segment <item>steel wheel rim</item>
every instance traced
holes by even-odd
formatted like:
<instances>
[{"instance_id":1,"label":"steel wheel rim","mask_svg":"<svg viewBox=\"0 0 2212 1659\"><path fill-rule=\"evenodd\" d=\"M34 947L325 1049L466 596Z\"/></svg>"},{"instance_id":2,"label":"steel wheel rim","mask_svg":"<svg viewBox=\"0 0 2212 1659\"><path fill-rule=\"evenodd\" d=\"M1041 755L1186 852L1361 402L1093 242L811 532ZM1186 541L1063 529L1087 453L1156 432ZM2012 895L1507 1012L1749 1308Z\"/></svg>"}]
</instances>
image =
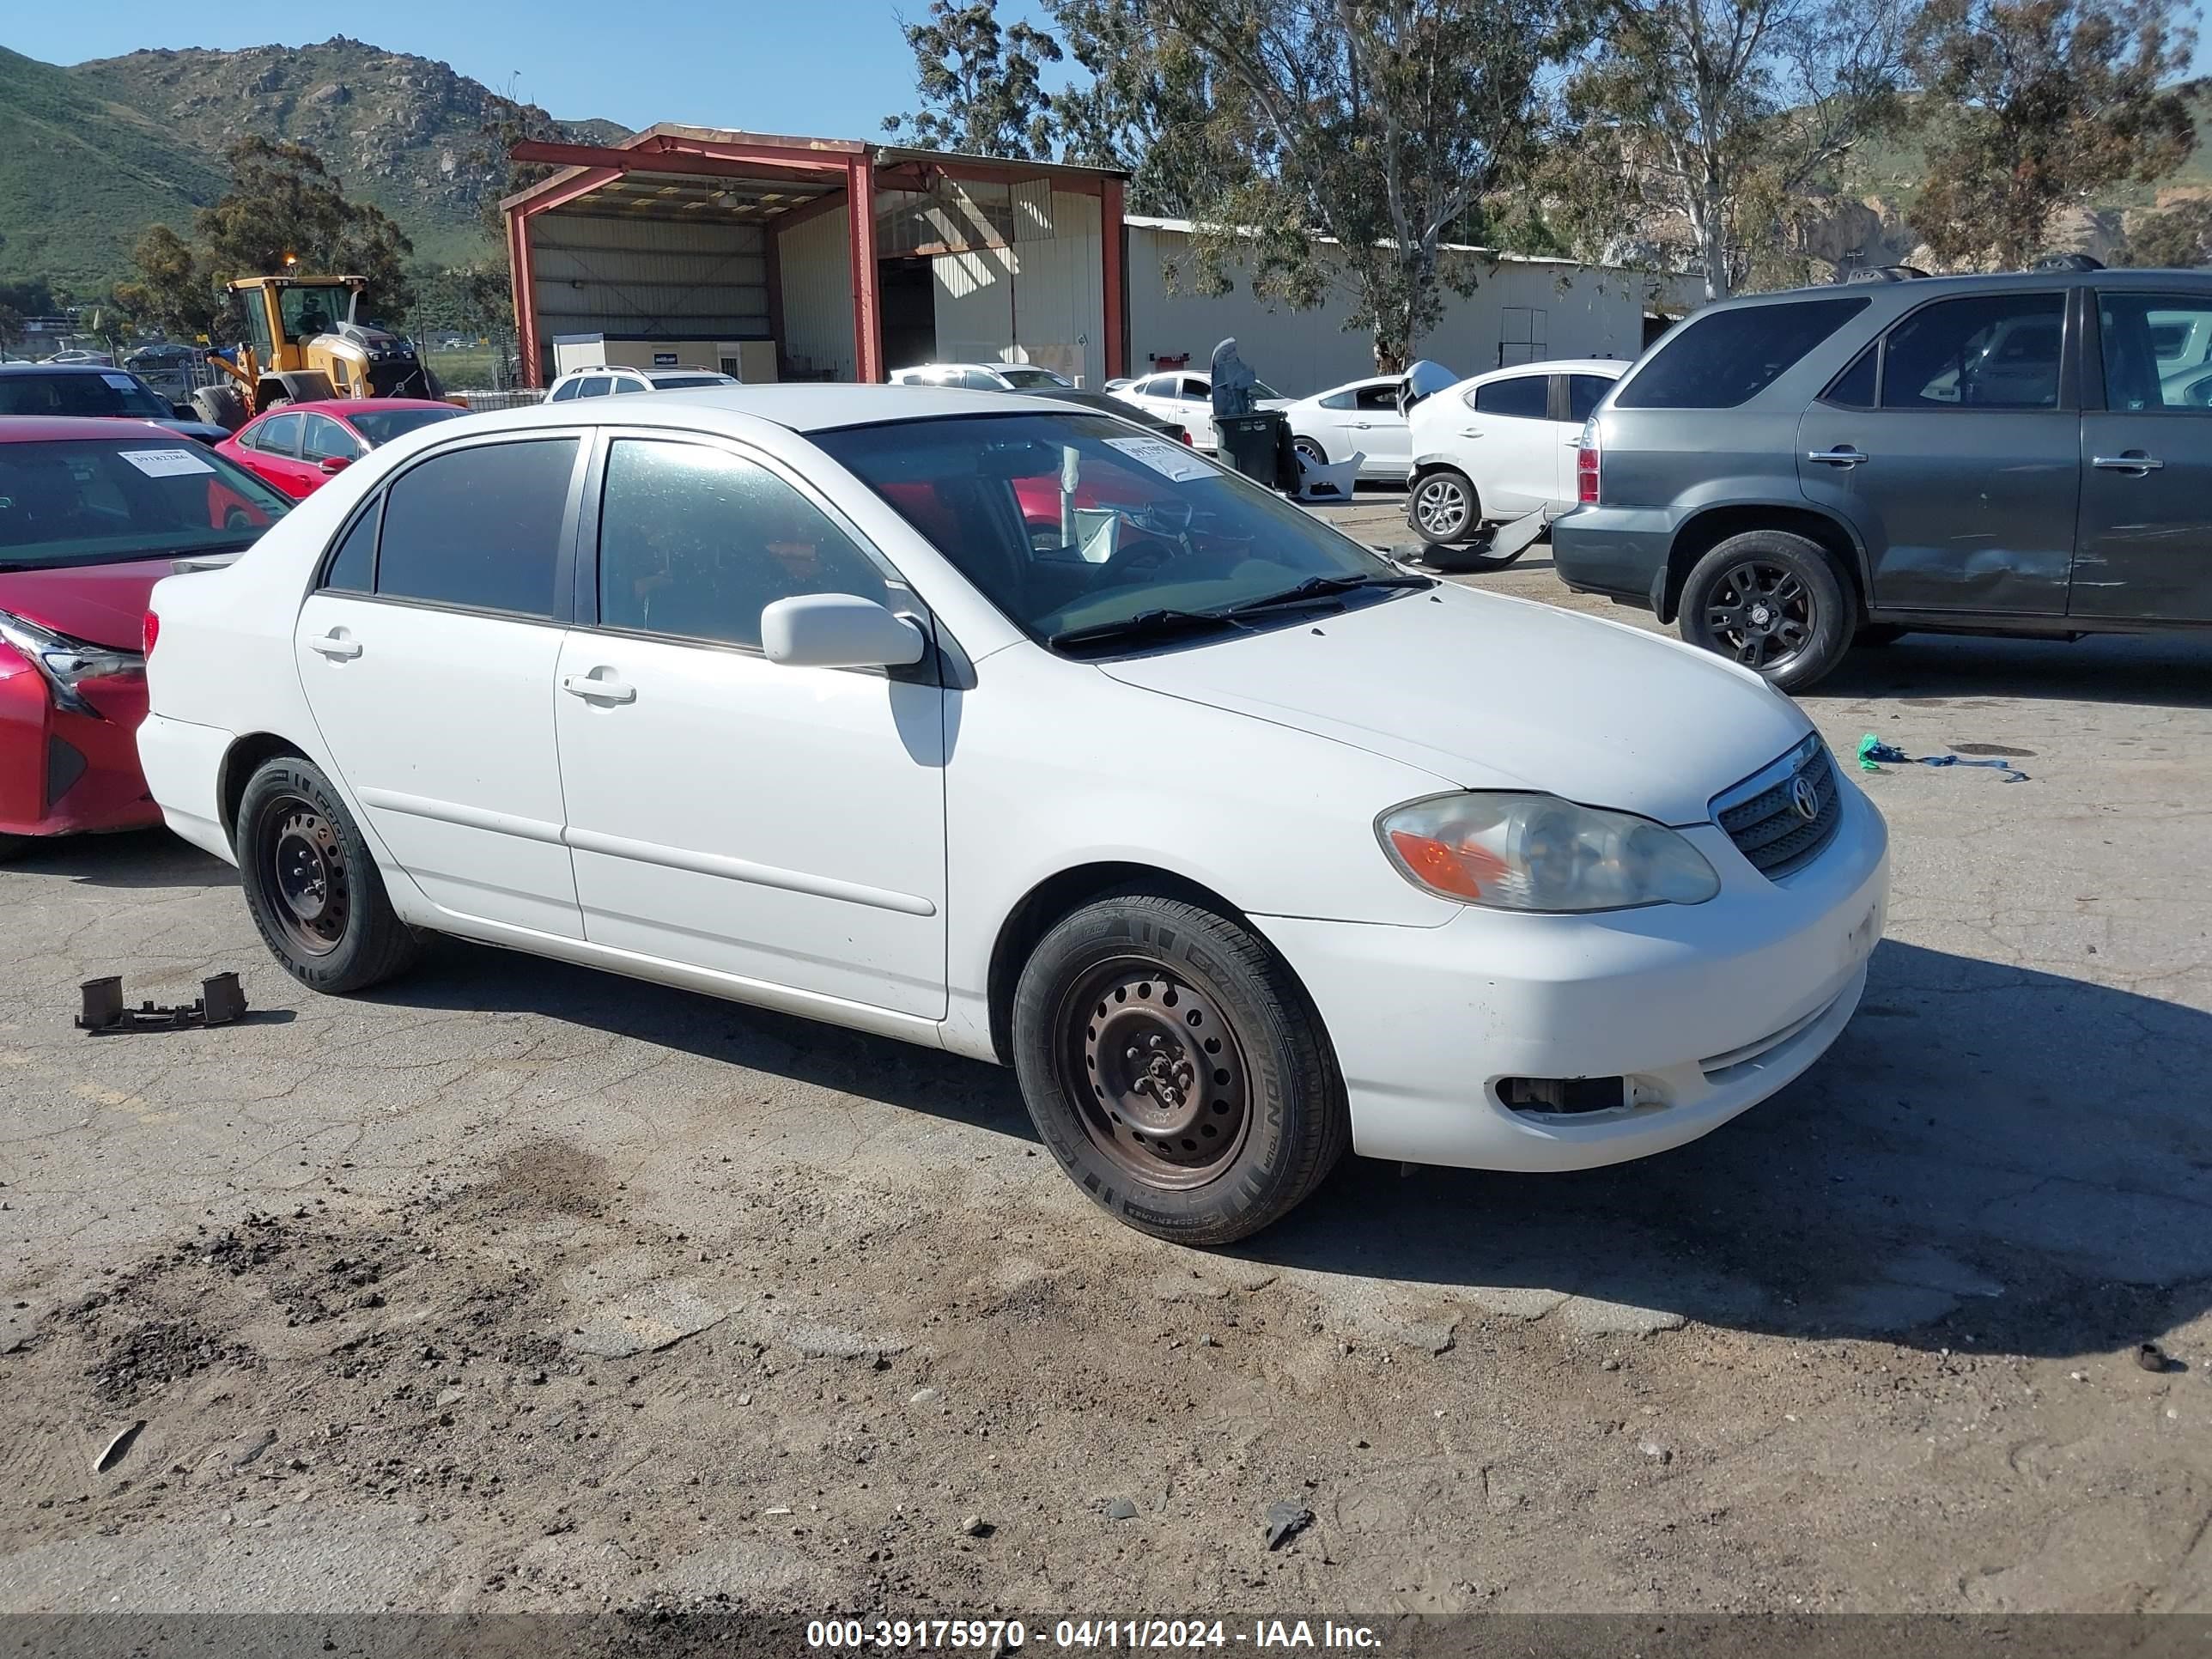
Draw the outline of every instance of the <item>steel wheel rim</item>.
<instances>
[{"instance_id":1,"label":"steel wheel rim","mask_svg":"<svg viewBox=\"0 0 2212 1659\"><path fill-rule=\"evenodd\" d=\"M1191 1190L1218 1178L1232 1165L1249 1136L1252 1121L1249 1072L1237 1032L1214 998L1155 963L1123 957L1093 969L1073 987L1061 1005L1060 1068L1063 1084L1092 1146L1134 1179L1155 1189Z\"/></svg>"},{"instance_id":2,"label":"steel wheel rim","mask_svg":"<svg viewBox=\"0 0 2212 1659\"><path fill-rule=\"evenodd\" d=\"M1416 518L1422 529L1434 534L1454 534L1463 527L1469 508L1464 490L1450 479L1435 478L1425 482L1415 495L1414 507Z\"/></svg>"},{"instance_id":3,"label":"steel wheel rim","mask_svg":"<svg viewBox=\"0 0 2212 1659\"><path fill-rule=\"evenodd\" d=\"M1795 572L1780 564L1752 558L1728 569L1703 609L1708 632L1738 662L1754 670L1772 670L1791 664L1809 647L1817 622L1814 600L1809 587Z\"/></svg>"},{"instance_id":4,"label":"steel wheel rim","mask_svg":"<svg viewBox=\"0 0 2212 1659\"><path fill-rule=\"evenodd\" d=\"M260 865L274 902L269 907L276 924L294 947L308 957L327 957L341 945L350 917L350 886L343 838L330 820L312 803L296 795L273 799L262 815Z\"/></svg>"}]
</instances>

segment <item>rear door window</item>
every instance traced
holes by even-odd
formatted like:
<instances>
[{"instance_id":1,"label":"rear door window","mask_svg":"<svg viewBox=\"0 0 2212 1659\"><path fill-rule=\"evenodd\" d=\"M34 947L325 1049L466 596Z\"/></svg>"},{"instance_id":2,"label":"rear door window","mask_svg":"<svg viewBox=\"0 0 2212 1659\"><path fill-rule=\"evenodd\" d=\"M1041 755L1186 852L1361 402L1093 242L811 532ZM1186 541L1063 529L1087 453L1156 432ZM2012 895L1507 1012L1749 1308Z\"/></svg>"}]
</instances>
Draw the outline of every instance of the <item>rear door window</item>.
<instances>
[{"instance_id":1,"label":"rear door window","mask_svg":"<svg viewBox=\"0 0 2212 1659\"><path fill-rule=\"evenodd\" d=\"M299 456L303 416L296 412L274 416L261 426L256 447L264 453L295 459Z\"/></svg>"},{"instance_id":2,"label":"rear door window","mask_svg":"<svg viewBox=\"0 0 2212 1659\"><path fill-rule=\"evenodd\" d=\"M1572 374L1568 376L1569 419L1578 425L1587 421L1615 381L1607 377L1589 374Z\"/></svg>"},{"instance_id":3,"label":"rear door window","mask_svg":"<svg viewBox=\"0 0 2212 1659\"><path fill-rule=\"evenodd\" d=\"M2055 410L2058 404L2065 295L2053 290L2046 293L1973 295L1933 303L1911 314L1891 329L1885 343L1881 400L1884 409L1942 410L1963 408Z\"/></svg>"},{"instance_id":4,"label":"rear door window","mask_svg":"<svg viewBox=\"0 0 2212 1659\"><path fill-rule=\"evenodd\" d=\"M1469 398L1470 405L1480 413L1507 417L1538 420L1548 418L1550 377L1547 374L1531 374L1487 382L1474 388Z\"/></svg>"},{"instance_id":5,"label":"rear door window","mask_svg":"<svg viewBox=\"0 0 2212 1659\"><path fill-rule=\"evenodd\" d=\"M2162 295L2122 290L2100 295L2100 330L2107 409L2118 411L2185 410L2203 413L2212 408L2212 372L2206 364L2212 349L2212 295Z\"/></svg>"},{"instance_id":6,"label":"rear door window","mask_svg":"<svg viewBox=\"0 0 2212 1659\"><path fill-rule=\"evenodd\" d=\"M554 614L562 531L578 446L574 438L473 446L433 457L403 473L389 488L379 549L376 587L378 596L546 618Z\"/></svg>"},{"instance_id":7,"label":"rear door window","mask_svg":"<svg viewBox=\"0 0 2212 1659\"><path fill-rule=\"evenodd\" d=\"M1869 299L1863 295L1773 303L1705 313L1674 334L1622 388L1614 407L1626 409L1721 409L1739 407L1757 395L1869 306Z\"/></svg>"}]
</instances>

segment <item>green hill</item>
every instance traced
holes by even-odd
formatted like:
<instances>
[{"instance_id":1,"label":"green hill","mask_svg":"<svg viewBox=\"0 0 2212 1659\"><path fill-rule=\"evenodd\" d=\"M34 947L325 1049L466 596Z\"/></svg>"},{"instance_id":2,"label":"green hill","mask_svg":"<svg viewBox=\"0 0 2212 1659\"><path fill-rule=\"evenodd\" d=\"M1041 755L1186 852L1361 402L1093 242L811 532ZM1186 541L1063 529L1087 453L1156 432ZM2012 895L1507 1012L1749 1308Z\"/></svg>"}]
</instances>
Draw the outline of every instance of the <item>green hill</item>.
<instances>
[{"instance_id":1,"label":"green hill","mask_svg":"<svg viewBox=\"0 0 2212 1659\"><path fill-rule=\"evenodd\" d=\"M94 292L130 272L129 249L149 225L162 221L188 235L195 210L216 199L227 184L222 150L246 133L299 142L315 150L352 196L374 203L400 223L427 264L457 264L489 252L478 226L481 207L504 178L478 134L498 105L490 89L442 64L340 37L307 46L146 51L62 69L0 50L0 281L44 276L74 291ZM611 143L625 130L599 120L562 124L579 140Z\"/></svg>"}]
</instances>

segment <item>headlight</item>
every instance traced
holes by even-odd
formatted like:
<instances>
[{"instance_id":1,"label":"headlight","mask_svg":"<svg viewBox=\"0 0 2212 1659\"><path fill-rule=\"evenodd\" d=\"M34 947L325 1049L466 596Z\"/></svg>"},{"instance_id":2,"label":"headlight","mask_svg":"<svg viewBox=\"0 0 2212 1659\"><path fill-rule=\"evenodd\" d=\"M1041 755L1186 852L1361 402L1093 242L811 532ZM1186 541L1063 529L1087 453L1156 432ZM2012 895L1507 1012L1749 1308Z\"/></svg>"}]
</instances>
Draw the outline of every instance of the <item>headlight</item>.
<instances>
[{"instance_id":1,"label":"headlight","mask_svg":"<svg viewBox=\"0 0 2212 1659\"><path fill-rule=\"evenodd\" d=\"M1376 827L1382 846L1399 870L1415 884L1448 898L1496 908L1535 912L1597 911L1661 903L1697 904L1717 895L1720 880L1706 860L1676 830L1630 814L1582 806L1547 794L1479 791L1407 803L1382 815Z\"/></svg>"},{"instance_id":2,"label":"headlight","mask_svg":"<svg viewBox=\"0 0 2212 1659\"><path fill-rule=\"evenodd\" d=\"M72 713L105 718L82 696L78 687L84 681L143 675L144 659L138 653L87 644L4 611L0 611L0 638L38 667L48 681L57 705Z\"/></svg>"}]
</instances>

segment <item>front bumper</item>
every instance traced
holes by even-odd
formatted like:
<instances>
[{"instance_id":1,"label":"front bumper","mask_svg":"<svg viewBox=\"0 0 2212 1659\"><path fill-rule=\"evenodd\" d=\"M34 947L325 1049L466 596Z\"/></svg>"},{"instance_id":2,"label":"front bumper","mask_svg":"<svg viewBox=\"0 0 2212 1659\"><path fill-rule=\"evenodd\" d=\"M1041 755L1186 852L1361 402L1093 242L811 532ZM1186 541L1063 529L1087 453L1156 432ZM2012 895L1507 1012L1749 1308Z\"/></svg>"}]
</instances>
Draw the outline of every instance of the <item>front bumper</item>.
<instances>
[{"instance_id":1,"label":"front bumper","mask_svg":"<svg viewBox=\"0 0 2212 1659\"><path fill-rule=\"evenodd\" d=\"M1699 907L1662 905L1583 917L1527 915L1469 908L1442 927L1429 929L1255 917L1308 988L1333 1041L1347 1088L1355 1150L1364 1155L1419 1163L1537 1172L1594 1167L1654 1154L1701 1136L1785 1086L1824 1054L1855 1012L1887 915L1887 830L1878 812L1856 787L1845 788L1845 818L1826 853L1778 884L1757 873L1714 825L1685 831L1722 875L1723 892ZM1605 1113L1552 1114L1510 1108L1498 1092L1501 1079L1626 1078L1632 1103Z\"/></svg>"},{"instance_id":2,"label":"front bumper","mask_svg":"<svg viewBox=\"0 0 2212 1659\"><path fill-rule=\"evenodd\" d=\"M80 688L98 717L59 709L41 672L9 647L0 646L0 835L46 836L144 827L161 821L139 768L134 734L145 713L147 691L143 678L88 681Z\"/></svg>"}]
</instances>

